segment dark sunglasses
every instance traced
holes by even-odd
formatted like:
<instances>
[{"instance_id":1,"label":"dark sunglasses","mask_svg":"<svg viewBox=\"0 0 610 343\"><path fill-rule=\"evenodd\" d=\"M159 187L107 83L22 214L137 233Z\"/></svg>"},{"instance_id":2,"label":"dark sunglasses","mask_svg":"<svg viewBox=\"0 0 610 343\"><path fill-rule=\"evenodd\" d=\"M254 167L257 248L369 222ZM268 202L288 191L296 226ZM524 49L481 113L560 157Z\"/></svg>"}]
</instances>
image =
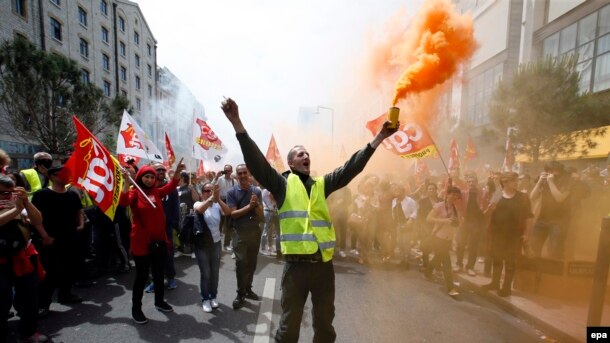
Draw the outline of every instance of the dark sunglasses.
<instances>
[{"instance_id":1,"label":"dark sunglasses","mask_svg":"<svg viewBox=\"0 0 610 343\"><path fill-rule=\"evenodd\" d=\"M155 170L158 172L166 172L167 170L163 168L159 168Z\"/></svg>"},{"instance_id":2,"label":"dark sunglasses","mask_svg":"<svg viewBox=\"0 0 610 343\"><path fill-rule=\"evenodd\" d=\"M201 192L211 192L213 191L209 189L207 190L205 189Z\"/></svg>"}]
</instances>

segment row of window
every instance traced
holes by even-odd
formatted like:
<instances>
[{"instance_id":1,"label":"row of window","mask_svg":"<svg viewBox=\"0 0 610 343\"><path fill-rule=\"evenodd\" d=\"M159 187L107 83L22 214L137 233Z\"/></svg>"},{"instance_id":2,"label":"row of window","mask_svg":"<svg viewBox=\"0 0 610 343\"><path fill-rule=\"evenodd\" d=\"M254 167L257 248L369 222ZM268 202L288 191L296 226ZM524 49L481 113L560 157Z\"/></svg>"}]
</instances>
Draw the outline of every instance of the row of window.
<instances>
[{"instance_id":1,"label":"row of window","mask_svg":"<svg viewBox=\"0 0 610 343\"><path fill-rule=\"evenodd\" d=\"M577 69L580 73L580 87L581 91L587 91L598 92L610 88L610 4L601 9L562 29L543 40L542 47L542 55L546 56L559 57L567 55L576 54L578 60Z\"/></svg>"},{"instance_id":2,"label":"row of window","mask_svg":"<svg viewBox=\"0 0 610 343\"><path fill-rule=\"evenodd\" d=\"M112 97L112 84L108 81L104 80L102 86L103 94L107 97ZM88 84L90 81L90 75L89 71L82 69L82 81ZM141 111L141 99L136 96L136 109ZM148 96L152 98L153 92L153 87L149 83L148 88ZM129 94L124 90L121 90L121 95L125 97ZM139 80L137 89L139 89ZM137 77L136 75L136 80L138 80Z\"/></svg>"}]
</instances>

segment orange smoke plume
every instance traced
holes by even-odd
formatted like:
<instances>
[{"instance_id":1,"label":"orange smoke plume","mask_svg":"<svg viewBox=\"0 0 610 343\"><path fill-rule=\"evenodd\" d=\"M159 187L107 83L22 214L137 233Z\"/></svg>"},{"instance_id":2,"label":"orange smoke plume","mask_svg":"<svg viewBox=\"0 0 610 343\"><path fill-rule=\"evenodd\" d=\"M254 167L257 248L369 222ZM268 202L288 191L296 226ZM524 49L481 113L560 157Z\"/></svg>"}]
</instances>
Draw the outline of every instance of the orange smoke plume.
<instances>
[{"instance_id":1,"label":"orange smoke plume","mask_svg":"<svg viewBox=\"0 0 610 343\"><path fill-rule=\"evenodd\" d=\"M463 16L454 11L454 6L447 0L430 0L425 2L424 7L416 19L411 29L416 45L409 59L414 61L402 74L396 84L395 93L392 103L394 106L401 99L405 98L409 93L418 93L430 89L452 77L459 65L472 56L477 46L474 39L472 18L468 16Z\"/></svg>"}]
</instances>

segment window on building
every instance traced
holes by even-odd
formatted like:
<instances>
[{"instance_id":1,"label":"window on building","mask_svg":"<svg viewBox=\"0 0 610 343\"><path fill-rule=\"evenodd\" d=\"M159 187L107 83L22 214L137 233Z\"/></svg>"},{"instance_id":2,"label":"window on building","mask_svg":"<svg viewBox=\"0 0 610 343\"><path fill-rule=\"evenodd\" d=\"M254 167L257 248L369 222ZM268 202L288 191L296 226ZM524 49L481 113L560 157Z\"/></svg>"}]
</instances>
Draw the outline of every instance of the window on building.
<instances>
[{"instance_id":1,"label":"window on building","mask_svg":"<svg viewBox=\"0 0 610 343\"><path fill-rule=\"evenodd\" d=\"M135 76L135 82L136 90L140 90L141 88L141 80L139 76Z\"/></svg>"},{"instance_id":2,"label":"window on building","mask_svg":"<svg viewBox=\"0 0 610 343\"><path fill-rule=\"evenodd\" d=\"M136 67L138 67L139 68L141 63L140 62L140 58L139 54L136 53L134 56L134 60Z\"/></svg>"},{"instance_id":3,"label":"window on building","mask_svg":"<svg viewBox=\"0 0 610 343\"><path fill-rule=\"evenodd\" d=\"M119 45L119 51L121 56L125 57L126 55L126 47L124 43L122 42L120 42Z\"/></svg>"},{"instance_id":4,"label":"window on building","mask_svg":"<svg viewBox=\"0 0 610 343\"><path fill-rule=\"evenodd\" d=\"M134 31L134 42L137 44L135 45L139 45L140 41L140 36L138 32L136 31Z\"/></svg>"},{"instance_id":5,"label":"window on building","mask_svg":"<svg viewBox=\"0 0 610 343\"><path fill-rule=\"evenodd\" d=\"M139 112L141 109L141 99L137 98L136 99L136 108Z\"/></svg>"},{"instance_id":6,"label":"window on building","mask_svg":"<svg viewBox=\"0 0 610 343\"><path fill-rule=\"evenodd\" d=\"M61 6L61 0L51 0L51 2L58 6Z\"/></svg>"},{"instance_id":7,"label":"window on building","mask_svg":"<svg viewBox=\"0 0 610 343\"><path fill-rule=\"evenodd\" d=\"M122 81L126 81L127 79L127 71L125 67L121 66L120 69L120 77Z\"/></svg>"},{"instance_id":8,"label":"window on building","mask_svg":"<svg viewBox=\"0 0 610 343\"><path fill-rule=\"evenodd\" d=\"M111 86L110 82L106 81L103 81L103 91L105 96L110 97L111 95Z\"/></svg>"},{"instance_id":9,"label":"window on building","mask_svg":"<svg viewBox=\"0 0 610 343\"><path fill-rule=\"evenodd\" d=\"M148 56L152 56L152 46L149 44L147 44L147 48Z\"/></svg>"},{"instance_id":10,"label":"window on building","mask_svg":"<svg viewBox=\"0 0 610 343\"><path fill-rule=\"evenodd\" d=\"M56 19L52 18L50 18L51 33L51 37L52 37L57 40L61 41L62 39L62 25Z\"/></svg>"},{"instance_id":11,"label":"window on building","mask_svg":"<svg viewBox=\"0 0 610 343\"><path fill-rule=\"evenodd\" d=\"M27 4L26 0L13 0L12 2L13 12L18 15L24 18L28 17L27 16Z\"/></svg>"},{"instance_id":12,"label":"window on building","mask_svg":"<svg viewBox=\"0 0 610 343\"><path fill-rule=\"evenodd\" d=\"M152 88L153 90L152 85L148 84L148 96L151 97L152 97L153 91L152 92Z\"/></svg>"},{"instance_id":13,"label":"window on building","mask_svg":"<svg viewBox=\"0 0 610 343\"><path fill-rule=\"evenodd\" d=\"M87 26L87 13L82 7L78 7L78 19L80 24L84 26Z\"/></svg>"},{"instance_id":14,"label":"window on building","mask_svg":"<svg viewBox=\"0 0 610 343\"><path fill-rule=\"evenodd\" d=\"M149 64L147 64L147 68L148 76L151 77L152 77L152 66Z\"/></svg>"},{"instance_id":15,"label":"window on building","mask_svg":"<svg viewBox=\"0 0 610 343\"><path fill-rule=\"evenodd\" d=\"M90 74L88 70L82 69L81 72L81 79L84 84L88 85L90 81Z\"/></svg>"},{"instance_id":16,"label":"window on building","mask_svg":"<svg viewBox=\"0 0 610 343\"><path fill-rule=\"evenodd\" d=\"M100 12L105 15L107 16L108 14L108 2L105 0L100 0Z\"/></svg>"},{"instance_id":17,"label":"window on building","mask_svg":"<svg viewBox=\"0 0 610 343\"><path fill-rule=\"evenodd\" d=\"M128 95L128 94L125 90L121 90L121 94L123 97L127 97Z\"/></svg>"},{"instance_id":18,"label":"window on building","mask_svg":"<svg viewBox=\"0 0 610 343\"><path fill-rule=\"evenodd\" d=\"M88 42L85 39L81 38L80 39L80 43L79 45L80 49L80 53L82 57L88 58L89 56Z\"/></svg>"},{"instance_id":19,"label":"window on building","mask_svg":"<svg viewBox=\"0 0 610 343\"><path fill-rule=\"evenodd\" d=\"M110 70L110 57L108 55L104 54L102 54L102 65L104 70Z\"/></svg>"},{"instance_id":20,"label":"window on building","mask_svg":"<svg viewBox=\"0 0 610 343\"><path fill-rule=\"evenodd\" d=\"M102 41L106 43L109 43L109 33L108 29L103 26L102 25L101 30Z\"/></svg>"},{"instance_id":21,"label":"window on building","mask_svg":"<svg viewBox=\"0 0 610 343\"><path fill-rule=\"evenodd\" d=\"M499 64L476 76L468 82L467 86L466 113L471 123L476 126L487 124L489 122L488 109L493 92L502 77L503 64Z\"/></svg>"},{"instance_id":22,"label":"window on building","mask_svg":"<svg viewBox=\"0 0 610 343\"><path fill-rule=\"evenodd\" d=\"M123 32L125 32L125 19L123 17L119 16L118 18L118 22L119 30Z\"/></svg>"}]
</instances>

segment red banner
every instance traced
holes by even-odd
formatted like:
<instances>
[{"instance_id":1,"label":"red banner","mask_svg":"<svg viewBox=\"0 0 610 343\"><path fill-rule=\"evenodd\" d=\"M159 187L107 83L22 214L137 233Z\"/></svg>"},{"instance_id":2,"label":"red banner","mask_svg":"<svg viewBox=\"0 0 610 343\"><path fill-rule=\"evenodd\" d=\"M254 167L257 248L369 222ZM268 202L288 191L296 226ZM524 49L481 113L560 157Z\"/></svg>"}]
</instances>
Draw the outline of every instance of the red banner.
<instances>
[{"instance_id":1,"label":"red banner","mask_svg":"<svg viewBox=\"0 0 610 343\"><path fill-rule=\"evenodd\" d=\"M205 176L205 171L203 161L200 160L198 166L197 172L197 176L200 177Z\"/></svg>"},{"instance_id":2,"label":"red banner","mask_svg":"<svg viewBox=\"0 0 610 343\"><path fill-rule=\"evenodd\" d=\"M73 119L77 133L77 138L74 144L74 152L66 163L60 175L65 180L85 190L98 207L112 220L119 202L119 198L123 184L123 178L119 163L93 134L73 115Z\"/></svg>"},{"instance_id":3,"label":"red banner","mask_svg":"<svg viewBox=\"0 0 610 343\"><path fill-rule=\"evenodd\" d=\"M167 133L165 133L165 145L167 160L163 163L169 168L167 169L171 169L176 159L169 137Z\"/></svg>"},{"instance_id":4,"label":"red banner","mask_svg":"<svg viewBox=\"0 0 610 343\"><path fill-rule=\"evenodd\" d=\"M277 171L281 173L285 171L281 156L274 137L273 134L272 134L268 149L266 154L266 158L267 160L271 165Z\"/></svg>"},{"instance_id":5,"label":"red banner","mask_svg":"<svg viewBox=\"0 0 610 343\"><path fill-rule=\"evenodd\" d=\"M407 120L406 123L402 124L397 132L383 141L385 148L404 158L422 158L433 155L437 152L433 141L423 126L412 120ZM366 128L375 136L379 132L383 124L387 119L387 112L366 123Z\"/></svg>"},{"instance_id":6,"label":"red banner","mask_svg":"<svg viewBox=\"0 0 610 343\"><path fill-rule=\"evenodd\" d=\"M451 170L455 170L460 169L459 153L459 149L456 141L454 137L450 143L450 152L448 164L448 169Z\"/></svg>"},{"instance_id":7,"label":"red banner","mask_svg":"<svg viewBox=\"0 0 610 343\"><path fill-rule=\"evenodd\" d=\"M475 147L471 137L469 136L467 141L464 158L464 163L465 165L470 161L477 157L478 155L477 151Z\"/></svg>"}]
</instances>

